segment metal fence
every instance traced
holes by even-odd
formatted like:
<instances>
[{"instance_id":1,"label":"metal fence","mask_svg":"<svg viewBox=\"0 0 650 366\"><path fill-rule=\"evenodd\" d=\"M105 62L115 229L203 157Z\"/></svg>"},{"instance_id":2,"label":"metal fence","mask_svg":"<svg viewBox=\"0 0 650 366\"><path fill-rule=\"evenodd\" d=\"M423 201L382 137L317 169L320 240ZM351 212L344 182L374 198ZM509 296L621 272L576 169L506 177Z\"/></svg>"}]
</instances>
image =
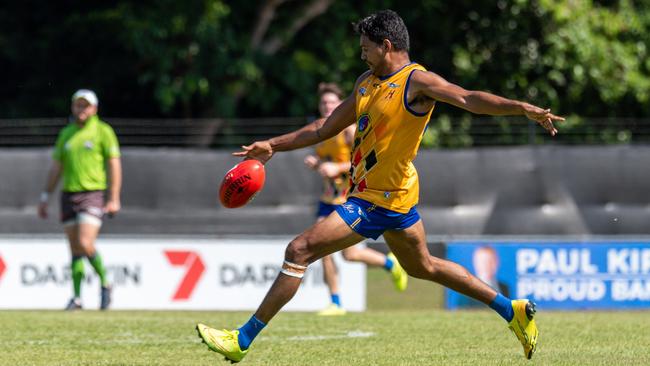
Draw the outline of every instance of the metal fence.
<instances>
[{"instance_id":1,"label":"metal fence","mask_svg":"<svg viewBox=\"0 0 650 366\"><path fill-rule=\"evenodd\" d=\"M273 136L291 131L307 123L307 118L226 119L141 119L108 118L104 119L113 127L120 140L121 145L128 146L160 146L183 147L210 147L215 148L237 146L259 139L269 138ZM20 119L0 120L0 146L9 147L46 146L54 144L58 133L68 122L65 118L51 118L47 119Z\"/></svg>"},{"instance_id":2,"label":"metal fence","mask_svg":"<svg viewBox=\"0 0 650 366\"><path fill-rule=\"evenodd\" d=\"M423 140L423 147L455 148L481 146L499 146L537 144L650 144L650 119L608 118L570 118L558 125L560 132L555 138L550 138L546 132L534 123L523 118L484 117L478 118L450 118L443 115L431 119ZM292 131L304 125L312 119L306 118L211 119L143 119L105 118L115 130L123 146L153 146L216 148L229 148ZM68 122L65 118L44 118L40 119L0 119L0 147L52 146L60 129Z\"/></svg>"}]
</instances>

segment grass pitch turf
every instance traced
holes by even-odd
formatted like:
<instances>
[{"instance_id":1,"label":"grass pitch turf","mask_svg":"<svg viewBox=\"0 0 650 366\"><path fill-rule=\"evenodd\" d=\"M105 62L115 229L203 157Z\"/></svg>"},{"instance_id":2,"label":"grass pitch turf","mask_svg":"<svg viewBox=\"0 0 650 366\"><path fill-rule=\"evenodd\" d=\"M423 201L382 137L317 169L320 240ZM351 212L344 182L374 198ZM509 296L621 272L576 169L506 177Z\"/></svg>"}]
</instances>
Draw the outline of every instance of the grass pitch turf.
<instances>
[{"instance_id":1,"label":"grass pitch turf","mask_svg":"<svg viewBox=\"0 0 650 366\"><path fill-rule=\"evenodd\" d=\"M537 317L540 330L539 349L532 361L525 360L520 346L503 321L491 310L450 312L434 308L441 303L439 286L414 280L405 294L394 293L381 271L370 270L368 277L368 312L337 317L323 318L309 313L280 313L256 340L250 352L240 365L548 365L650 365L650 312L544 312L542 308ZM230 365L200 342L194 329L195 322L204 322L212 326L231 327L241 324L251 316L249 312L188 312L119 311L107 312L87 311L72 313L57 311L1 311L0 316L0 365Z\"/></svg>"}]
</instances>

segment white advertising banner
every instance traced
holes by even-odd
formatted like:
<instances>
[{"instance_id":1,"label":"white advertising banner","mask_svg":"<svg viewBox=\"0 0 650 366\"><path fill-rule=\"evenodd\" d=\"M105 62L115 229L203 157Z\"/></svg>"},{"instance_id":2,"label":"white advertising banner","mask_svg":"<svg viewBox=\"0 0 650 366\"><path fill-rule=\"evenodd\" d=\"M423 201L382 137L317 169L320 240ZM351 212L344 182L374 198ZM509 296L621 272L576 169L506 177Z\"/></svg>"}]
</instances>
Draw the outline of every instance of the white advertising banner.
<instances>
[{"instance_id":1,"label":"white advertising banner","mask_svg":"<svg viewBox=\"0 0 650 366\"><path fill-rule=\"evenodd\" d=\"M102 256L113 291L112 309L183 309L206 310L255 310L276 278L282 264L288 239L264 239L248 240L226 239L136 239L99 238L97 247ZM0 309L62 309L73 294L70 270L70 253L65 239L24 239L0 238ZM339 273L339 288L344 307L350 311L364 311L366 306L366 271L364 265L344 261L337 252L335 259ZM322 267L319 261L310 266L296 295L283 309L293 311L311 311L323 309L329 302L329 294L322 275ZM86 276L81 287L84 309L96 309L99 305L99 281L92 267L85 261Z\"/></svg>"}]
</instances>

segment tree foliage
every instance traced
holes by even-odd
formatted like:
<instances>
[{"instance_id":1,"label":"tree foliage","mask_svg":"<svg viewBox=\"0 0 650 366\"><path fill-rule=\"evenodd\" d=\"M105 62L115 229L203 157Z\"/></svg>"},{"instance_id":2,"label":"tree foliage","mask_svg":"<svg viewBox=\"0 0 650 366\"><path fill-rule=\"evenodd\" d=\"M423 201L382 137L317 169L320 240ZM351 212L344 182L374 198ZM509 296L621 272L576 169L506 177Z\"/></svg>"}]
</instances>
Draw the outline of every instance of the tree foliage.
<instances>
[{"instance_id":1,"label":"tree foliage","mask_svg":"<svg viewBox=\"0 0 650 366\"><path fill-rule=\"evenodd\" d=\"M551 107L560 114L588 117L649 117L650 79L650 1L526 0L469 1L422 0L416 3L390 0L349 1L337 0L267 0L255 2L212 0L190 0L181 2L170 0L121 1L101 3L70 1L44 2L10 2L0 9L0 65L4 81L0 94L0 117L40 117L67 114L69 95L79 87L91 87L99 93L103 115L127 117L224 117L301 116L315 113L315 92L318 81L337 81L349 92L365 65L359 61L358 39L349 24L374 11L390 7L402 15L411 33L411 58L453 82L470 89L481 89ZM441 105L437 115L460 116L463 112ZM471 122L463 122L463 131L471 131ZM576 123L571 128L584 128L584 124ZM437 125L448 126L444 120Z\"/></svg>"}]
</instances>

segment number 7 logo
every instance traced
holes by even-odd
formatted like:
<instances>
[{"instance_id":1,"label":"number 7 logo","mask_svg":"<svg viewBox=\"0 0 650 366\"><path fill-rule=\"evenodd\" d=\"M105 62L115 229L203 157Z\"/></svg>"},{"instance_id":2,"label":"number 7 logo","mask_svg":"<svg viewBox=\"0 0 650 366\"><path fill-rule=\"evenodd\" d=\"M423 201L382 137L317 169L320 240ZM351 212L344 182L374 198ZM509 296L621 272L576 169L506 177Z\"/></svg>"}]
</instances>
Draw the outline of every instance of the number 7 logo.
<instances>
[{"instance_id":1,"label":"number 7 logo","mask_svg":"<svg viewBox=\"0 0 650 366\"><path fill-rule=\"evenodd\" d=\"M175 266L182 266L187 268L187 271L173 296L173 300L185 300L189 299L201 276L205 269L205 267L199 255L193 251L182 251L166 250L164 253L171 264Z\"/></svg>"}]
</instances>

